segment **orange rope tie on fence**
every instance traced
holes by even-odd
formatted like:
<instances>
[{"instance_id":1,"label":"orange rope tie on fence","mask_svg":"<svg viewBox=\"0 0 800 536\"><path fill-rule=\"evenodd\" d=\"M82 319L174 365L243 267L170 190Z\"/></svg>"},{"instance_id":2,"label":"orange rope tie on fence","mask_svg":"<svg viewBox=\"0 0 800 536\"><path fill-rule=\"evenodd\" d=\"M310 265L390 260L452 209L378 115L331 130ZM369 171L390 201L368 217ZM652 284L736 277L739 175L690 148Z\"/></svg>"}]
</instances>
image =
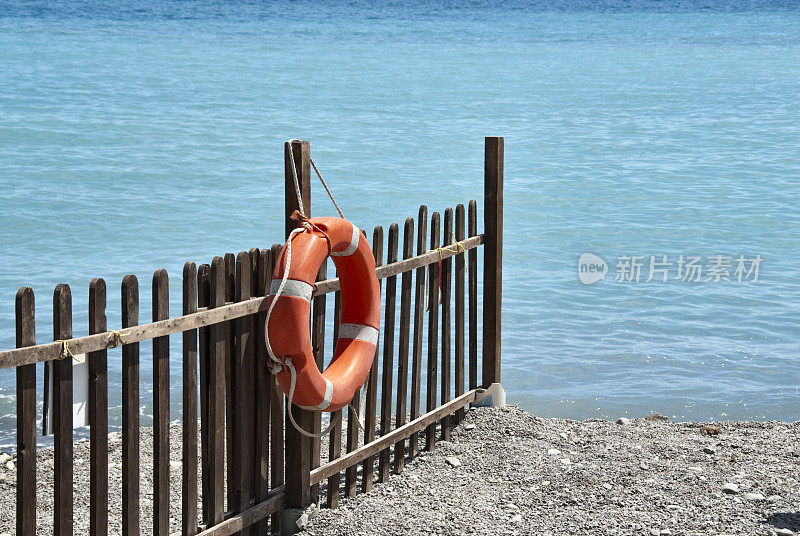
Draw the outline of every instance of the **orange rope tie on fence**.
<instances>
[{"instance_id":1,"label":"orange rope tie on fence","mask_svg":"<svg viewBox=\"0 0 800 536\"><path fill-rule=\"evenodd\" d=\"M53 342L61 343L60 357L55 360L62 360L68 357L72 357L75 361L79 360L74 356L69 347L69 340L57 340Z\"/></svg>"},{"instance_id":2,"label":"orange rope tie on fence","mask_svg":"<svg viewBox=\"0 0 800 536\"><path fill-rule=\"evenodd\" d=\"M121 345L121 344L125 344L123 337L128 336L127 332L124 334L119 331L113 330L109 332L111 339L109 342L111 348L115 348Z\"/></svg>"}]
</instances>

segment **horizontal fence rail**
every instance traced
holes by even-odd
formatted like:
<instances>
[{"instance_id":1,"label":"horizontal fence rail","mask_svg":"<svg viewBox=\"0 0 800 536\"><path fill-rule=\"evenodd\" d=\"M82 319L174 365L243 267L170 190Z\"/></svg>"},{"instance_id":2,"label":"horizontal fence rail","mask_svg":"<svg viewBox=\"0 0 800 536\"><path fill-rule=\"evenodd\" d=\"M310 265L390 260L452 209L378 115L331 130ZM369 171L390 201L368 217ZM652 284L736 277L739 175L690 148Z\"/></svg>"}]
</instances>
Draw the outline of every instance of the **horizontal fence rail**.
<instances>
[{"instance_id":1,"label":"horizontal fence rail","mask_svg":"<svg viewBox=\"0 0 800 536\"><path fill-rule=\"evenodd\" d=\"M109 331L106 318L106 282L98 277L89 284L89 335L72 338L72 294L68 285L57 285L53 297L53 342L36 345L33 290L23 286L16 297L16 349L0 351L0 369L15 367L17 378L17 491L16 534L28 536L42 531L37 526L36 363L45 362L46 388L52 388L52 415L46 425L54 433L53 476L53 534L71 535L86 504L73 498L84 492L73 488L73 356L86 355L89 374L88 412L90 431L89 490L89 535L106 536L109 530L109 490L121 491L121 532L131 536L142 533L142 517L150 511L154 536L286 535L295 532L297 513L314 501L336 509L342 495L350 498L399 473L421 448L434 450L437 439L450 440L451 428L463 419L466 407L500 377L500 307L502 252L502 190L503 138L486 138L484 177L484 234L478 234L476 201L429 214L425 205L402 225L390 224L385 239L383 227L374 227L370 241L381 286L381 330L369 376L347 407L330 415L332 428L326 438L304 436L287 421L283 392L268 370L264 335L270 282L282 245L220 255L207 264L184 264L180 316L169 317L169 277L164 269L154 271L151 283L152 312L140 311L139 280L127 274L121 284L121 329ZM314 360L322 370L326 354L326 329L332 317L334 348L338 339L342 301L340 283L323 262L312 294L311 339ZM294 141L285 144L286 234L298 224L288 216L299 208L310 218L310 151L308 142ZM109 350L120 346L121 482L109 483ZM152 501L141 500L151 489L139 478L142 469L141 394L153 388ZM179 433L170 427L170 377L180 377L182 420ZM152 341L152 386L144 386L140 376L140 342ZM292 407L298 425L319 435L323 426L322 414ZM170 480L172 437L181 436L181 482ZM483 300L478 293L478 247L483 246ZM180 357L171 356L170 336L182 334ZM170 494L170 485L180 487L180 494ZM153 318L151 323L140 323L140 316ZM328 460L320 459L327 442ZM169 500L180 495L180 506Z\"/></svg>"},{"instance_id":2,"label":"horizontal fence rail","mask_svg":"<svg viewBox=\"0 0 800 536\"><path fill-rule=\"evenodd\" d=\"M74 355L110 349L122 345L135 343L213 325L262 312L266 312L268 297L263 296L240 302L228 302L224 305L211 309L204 307L197 307L198 312L113 331L109 331L66 340L68 351ZM412 258L376 268L377 279L383 279L438 262L463 253L483 244L483 235L477 235L438 250L434 250ZM65 346L63 342L52 342L34 346L22 347L0 352L0 369L60 359ZM340 290L338 277L316 282L312 297L334 292Z\"/></svg>"}]
</instances>

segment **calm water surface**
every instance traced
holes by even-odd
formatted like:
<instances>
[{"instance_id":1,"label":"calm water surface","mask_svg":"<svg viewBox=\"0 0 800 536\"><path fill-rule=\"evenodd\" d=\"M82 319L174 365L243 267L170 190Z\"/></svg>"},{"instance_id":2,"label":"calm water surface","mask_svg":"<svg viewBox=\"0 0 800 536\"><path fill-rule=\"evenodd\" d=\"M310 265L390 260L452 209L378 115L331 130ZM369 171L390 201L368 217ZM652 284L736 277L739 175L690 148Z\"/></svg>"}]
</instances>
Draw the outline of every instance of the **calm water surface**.
<instances>
[{"instance_id":1,"label":"calm water surface","mask_svg":"<svg viewBox=\"0 0 800 536\"><path fill-rule=\"evenodd\" d=\"M142 320L148 320L151 271L164 266L172 277L172 312L178 312L183 261L208 262L213 255L268 245L282 237L283 141L295 137L311 140L313 154L347 216L364 228L401 221L425 202L434 211L481 196L483 136L506 137L503 381L512 402L540 415L579 418L637 416L656 410L681 420L800 419L800 305L799 104L800 13L795 3L763 2L690 3L686 2L345 3L283 2L0 2L0 224L0 348L14 347L13 296L20 285L31 285L37 294L37 341L51 340L52 289L62 281L74 289L75 335L86 334L89 279L103 276L109 284L109 327L119 326L119 285L124 273L135 273L141 282ZM14 373L0 371L0 445L14 442ZM578 280L578 258L589 251L609 263L605 281L586 286ZM110 352L112 423L119 423L120 368L118 350ZM699 283L677 280L679 257L699 256L704 272ZM705 281L709 262L718 255L732 258L728 282ZM762 259L757 280L735 281L738 256ZM624 256L642 257L640 281L614 281L624 269ZM669 262L668 282L648 280L651 257ZM321 190L314 189L314 214L334 214ZM179 337L173 337L173 384L180 384ZM143 380L150 382L150 345L142 345ZM152 391L142 389L143 424L152 408ZM173 417L180 415L176 390Z\"/></svg>"}]
</instances>

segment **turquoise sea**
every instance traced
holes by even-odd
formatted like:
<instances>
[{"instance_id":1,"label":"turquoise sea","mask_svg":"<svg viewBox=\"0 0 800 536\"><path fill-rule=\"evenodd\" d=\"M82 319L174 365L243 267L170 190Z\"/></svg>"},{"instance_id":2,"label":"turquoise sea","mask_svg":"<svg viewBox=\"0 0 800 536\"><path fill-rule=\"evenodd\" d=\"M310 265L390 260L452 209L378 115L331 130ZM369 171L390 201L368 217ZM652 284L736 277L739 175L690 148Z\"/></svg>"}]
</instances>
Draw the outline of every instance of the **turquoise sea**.
<instances>
[{"instance_id":1,"label":"turquoise sea","mask_svg":"<svg viewBox=\"0 0 800 536\"><path fill-rule=\"evenodd\" d=\"M36 291L37 341L51 341L52 287L64 281L73 287L76 335L86 334L89 279L104 276L109 286L109 326L119 326L119 283L126 272L140 277L143 321L148 318L152 270L164 266L172 277L172 312L180 310L180 277L183 261L208 262L213 255L269 245L283 237L283 142L290 138L310 139L313 156L347 216L363 228L403 221L425 203L431 211L482 197L483 136L504 135L506 152L503 379L510 401L541 416L612 419L658 411L680 420L800 419L800 9L794 1L629 1L406 2L138 1L130 0L37 2L0 0L0 348L14 346L14 296L18 287L29 284ZM13 443L15 391L13 370L0 372L0 444ZM578 279L578 258L592 252L609 265L605 280L587 286ZM112 422L118 422L119 350L110 353ZM335 213L315 184L313 213ZM688 281L680 258L702 268L701 281ZM173 382L180 385L179 337L174 337ZM143 380L149 381L150 346L142 345ZM151 411L151 391L142 390L142 413ZM736 270L741 255L747 269L739 283ZM664 270L647 282L653 260Z\"/></svg>"}]
</instances>

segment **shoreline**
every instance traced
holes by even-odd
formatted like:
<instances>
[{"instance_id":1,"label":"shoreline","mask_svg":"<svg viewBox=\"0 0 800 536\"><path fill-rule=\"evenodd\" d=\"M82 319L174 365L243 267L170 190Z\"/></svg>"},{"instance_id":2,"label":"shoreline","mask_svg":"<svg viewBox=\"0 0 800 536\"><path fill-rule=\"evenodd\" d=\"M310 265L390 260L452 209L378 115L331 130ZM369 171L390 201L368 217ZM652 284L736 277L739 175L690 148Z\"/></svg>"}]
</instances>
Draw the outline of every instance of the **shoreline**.
<instances>
[{"instance_id":1,"label":"shoreline","mask_svg":"<svg viewBox=\"0 0 800 536\"><path fill-rule=\"evenodd\" d=\"M602 420L542 419L513 406L502 408L470 409L449 442L437 441L437 449L407 461L405 470L367 493L342 501L339 510L322 510L306 529L309 535L437 534L442 535L593 534L696 535L751 534L781 536L800 531L800 423L743 421L675 423L635 419L623 424ZM37 453L37 529L45 534L52 529L52 447L44 447ZM109 433L109 534L121 534L121 434ZM75 532L88 531L88 440L75 442ZM181 437L179 420L171 424L170 473L170 532L180 530ZM152 428L141 428L141 463L142 529L146 534L152 522ZM5 462L0 465L0 533L14 534L16 471L5 468ZM719 435L705 435L700 428L709 424L721 429ZM327 441L322 442L323 461L326 457ZM726 492L726 484L736 485Z\"/></svg>"}]
</instances>

